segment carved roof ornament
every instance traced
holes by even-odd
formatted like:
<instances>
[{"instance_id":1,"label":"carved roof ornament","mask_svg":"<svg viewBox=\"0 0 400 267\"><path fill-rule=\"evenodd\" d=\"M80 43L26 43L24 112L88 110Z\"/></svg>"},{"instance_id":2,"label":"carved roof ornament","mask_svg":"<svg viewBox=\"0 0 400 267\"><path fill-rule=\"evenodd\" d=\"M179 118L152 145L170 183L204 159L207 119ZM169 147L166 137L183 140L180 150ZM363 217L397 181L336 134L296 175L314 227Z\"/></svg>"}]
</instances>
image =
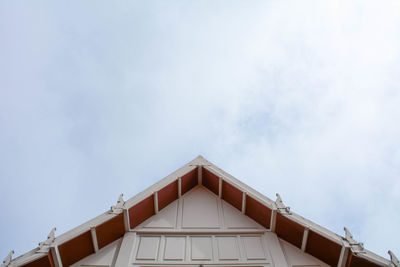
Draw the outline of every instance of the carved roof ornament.
<instances>
[{"instance_id":1,"label":"carved roof ornament","mask_svg":"<svg viewBox=\"0 0 400 267\"><path fill-rule=\"evenodd\" d=\"M345 236L344 240L346 240L349 244L351 248L351 250L355 253L364 253L364 246L362 242L359 242L355 240L349 230L345 227L344 226Z\"/></svg>"},{"instance_id":2,"label":"carved roof ornament","mask_svg":"<svg viewBox=\"0 0 400 267\"><path fill-rule=\"evenodd\" d=\"M291 208L284 205L282 200L279 194L277 192L276 194L277 200L276 198L275 204L279 213L282 213L291 214L290 209Z\"/></svg>"},{"instance_id":3,"label":"carved roof ornament","mask_svg":"<svg viewBox=\"0 0 400 267\"><path fill-rule=\"evenodd\" d=\"M400 267L400 263L398 259L390 249L388 252L389 256L390 254L391 266L396 267Z\"/></svg>"},{"instance_id":4,"label":"carved roof ornament","mask_svg":"<svg viewBox=\"0 0 400 267\"><path fill-rule=\"evenodd\" d=\"M111 206L111 210L110 213L117 214L121 213L123 210L123 209L125 202L123 199L123 194L119 194L121 195L119 197L116 205Z\"/></svg>"},{"instance_id":5,"label":"carved roof ornament","mask_svg":"<svg viewBox=\"0 0 400 267\"><path fill-rule=\"evenodd\" d=\"M149 255L158 255L165 254L167 246L173 248L165 255L154 257L150 265L168 265L164 259L171 256L175 257L177 251L189 249L192 244L184 241L180 243L163 241L163 252L158 244L160 238L150 238L140 246L142 233L147 236L179 233L190 238L192 230L183 229L183 222L189 226L201 226L192 231L204 236L206 232L210 242L199 241L196 246L200 247L199 259L214 259L209 262L194 260L195 254L188 257L181 253L178 259L187 260L202 267L221 264L232 265L228 262L223 262L217 257L213 257L213 252L220 249L220 244L232 243L231 234L253 233L257 241L259 233L268 239L275 240L268 249L275 261L265 259L266 250L256 251L255 256L261 255L259 266L271 263L277 266L287 266L287 254L280 242L275 242L277 237L285 241L301 241L301 248L292 251L294 256L307 251L307 242L312 240L310 234L315 231L324 245L316 255L310 255L310 264L314 263L311 256L323 261L328 260L327 266L358 265L359 257L351 257L356 254L366 261L363 265L394 267L400 267L398 260L391 251L386 259L364 248L362 244L356 241L347 229L342 237L317 224L302 217L286 207L280 195L276 193L276 200L269 199L200 156L142 192L126 201L121 194L111 208L93 219L55 238L55 229L51 231L46 240L40 243L38 247L18 257L11 252L4 260L0 259L0 267L34 266L49 267L53 266L48 253L42 253L50 248L55 266L76 266L80 260L83 265L95 262L106 265L115 260L119 264L125 262L142 264L135 258L144 259ZM238 194L232 199L222 197L222 188L226 185L234 186L242 195L241 209L244 217L233 217L229 223L221 218L226 212L238 213L235 209L214 213L207 210L219 210L223 201L236 204ZM184 210L172 205L161 214L155 215L158 208L160 192L172 184L177 185L178 195L174 190L174 198L162 198L170 203L175 201L181 204L183 200L191 199ZM276 226L286 229L297 229L297 223L305 228L301 236L293 233L279 237L276 232ZM241 256L239 250L234 251L232 246L228 246L226 252L236 258ZM253 249L255 242L242 243L244 250ZM234 232L226 233L229 225L240 226ZM169 220L169 216L181 220L180 227ZM197 219L205 216L213 219L199 223ZM71 256L61 256L56 246L63 246L62 254ZM211 222L219 226L217 230L209 228ZM217 182L202 183L204 177ZM107 253L109 245L115 249L115 253ZM340 255L334 253L338 246L342 247ZM93 248L83 251L80 244ZM223 242L215 242L216 235L222 238ZM267 233L263 233L268 224L271 229ZM271 221L264 220L266 215L271 215ZM149 220L140 226L136 224L143 220ZM243 262L251 264L246 255ZM103 232L95 233L99 225ZM273 256L279 252L278 261ZM143 205L146 205L145 212L141 212ZM127 215L128 208L134 211ZM133 250L137 251L133 259L130 255L135 254ZM67 245L63 244L79 244L79 246ZM117 216L118 226L114 223ZM273 213L264 213L272 209ZM263 216L259 216L258 212L263 212ZM283 215L285 220L278 220ZM216 190L221 198L217 198ZM85 240L81 237L85 232ZM254 227L255 222L261 223ZM126 233L121 237L122 230ZM149 201L150 196L155 201ZM99 250L100 238L102 244ZM158 228L151 228L152 224ZM120 237L123 241L117 241Z\"/></svg>"},{"instance_id":6,"label":"carved roof ornament","mask_svg":"<svg viewBox=\"0 0 400 267\"><path fill-rule=\"evenodd\" d=\"M12 249L7 256L3 261L3 264L0 265L1 267L5 266L5 267L10 265L10 264L12 260L12 256L14 253L14 252Z\"/></svg>"},{"instance_id":7,"label":"carved roof ornament","mask_svg":"<svg viewBox=\"0 0 400 267\"><path fill-rule=\"evenodd\" d=\"M51 244L53 243L55 239L55 235L56 227L54 227L50 232L47 237L47 240L44 241L39 243L39 250L35 252L38 253L47 253L49 251L50 247Z\"/></svg>"}]
</instances>

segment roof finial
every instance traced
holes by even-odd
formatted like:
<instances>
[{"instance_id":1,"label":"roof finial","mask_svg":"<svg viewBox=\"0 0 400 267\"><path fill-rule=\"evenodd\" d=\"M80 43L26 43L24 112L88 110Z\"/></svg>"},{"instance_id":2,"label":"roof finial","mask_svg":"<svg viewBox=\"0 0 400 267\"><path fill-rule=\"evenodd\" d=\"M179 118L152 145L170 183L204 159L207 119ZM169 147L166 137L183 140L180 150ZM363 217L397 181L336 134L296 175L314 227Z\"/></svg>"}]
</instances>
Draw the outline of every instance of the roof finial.
<instances>
[{"instance_id":1,"label":"roof finial","mask_svg":"<svg viewBox=\"0 0 400 267\"><path fill-rule=\"evenodd\" d=\"M290 209L291 208L284 205L282 200L279 194L277 192L276 195L277 198L275 202L277 209L279 213L284 213L291 214Z\"/></svg>"},{"instance_id":2,"label":"roof finial","mask_svg":"<svg viewBox=\"0 0 400 267\"><path fill-rule=\"evenodd\" d=\"M400 267L400 263L396 256L394 254L390 249L388 252L389 256L390 254L391 266L397 267Z\"/></svg>"},{"instance_id":3,"label":"roof finial","mask_svg":"<svg viewBox=\"0 0 400 267\"><path fill-rule=\"evenodd\" d=\"M50 232L47 237L47 240L44 241L39 243L39 250L35 252L39 253L42 252L48 253L47 252L49 251L50 247L50 245L54 242L55 238L55 234L56 228L55 226Z\"/></svg>"},{"instance_id":4,"label":"roof finial","mask_svg":"<svg viewBox=\"0 0 400 267\"><path fill-rule=\"evenodd\" d=\"M9 266L12 260L12 256L14 253L14 252L12 249L7 256L3 261L3 264L0 266Z\"/></svg>"},{"instance_id":5,"label":"roof finial","mask_svg":"<svg viewBox=\"0 0 400 267\"><path fill-rule=\"evenodd\" d=\"M125 204L125 201L123 199L123 194L119 194L121 195L119 197L116 205L111 206L111 210L110 213L118 214L122 212L124 204Z\"/></svg>"},{"instance_id":6,"label":"roof finial","mask_svg":"<svg viewBox=\"0 0 400 267\"><path fill-rule=\"evenodd\" d=\"M344 226L345 236L344 240L346 240L349 244L351 246L351 250L356 253L359 253L363 252L364 248L364 246L362 242L359 242L355 240L349 230L345 227Z\"/></svg>"}]
</instances>

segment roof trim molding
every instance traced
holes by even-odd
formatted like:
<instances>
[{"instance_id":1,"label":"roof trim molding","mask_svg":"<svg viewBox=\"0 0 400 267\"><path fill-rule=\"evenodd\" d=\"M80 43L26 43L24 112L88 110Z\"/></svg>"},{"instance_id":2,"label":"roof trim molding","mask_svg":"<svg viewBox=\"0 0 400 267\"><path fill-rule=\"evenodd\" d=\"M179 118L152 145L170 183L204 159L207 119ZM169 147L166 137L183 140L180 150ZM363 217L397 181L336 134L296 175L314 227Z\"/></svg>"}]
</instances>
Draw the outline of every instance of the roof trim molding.
<instances>
[{"instance_id":1,"label":"roof trim molding","mask_svg":"<svg viewBox=\"0 0 400 267\"><path fill-rule=\"evenodd\" d=\"M100 215L57 237L54 236L54 231L50 232L47 242L50 238L52 240L45 245L50 247L52 251L60 245L65 243L89 231L90 233L96 227L101 225L122 214L124 214L125 231L131 231L129 224L129 214L128 210L151 196L157 195L157 192L176 181L178 185L179 197L181 196L181 178L196 169L198 169L198 183L202 184L202 168L210 172L214 175L219 178L219 195L221 198L221 188L223 183L227 183L232 186L241 191L243 195L241 196L242 202L241 207L243 213L248 212L245 210L247 196L255 200L271 210L271 223L268 222L267 230L274 232L277 215L282 216L290 221L299 225L304 229L301 246L304 251L307 243L308 233L311 231L337 244L342 248L340 254L339 265L342 266L347 263L347 255L355 255L382 266L389 266L394 263L370 251L363 249L362 252L353 250L349 240L293 212L279 212L282 207L280 202L278 203L270 199L242 182L205 159L200 155L185 165L135 196L125 201L120 197L117 205ZM50 254L42 250L38 247L20 256L13 260L10 259L11 264L24 265ZM350 250L351 253L345 253Z\"/></svg>"}]
</instances>

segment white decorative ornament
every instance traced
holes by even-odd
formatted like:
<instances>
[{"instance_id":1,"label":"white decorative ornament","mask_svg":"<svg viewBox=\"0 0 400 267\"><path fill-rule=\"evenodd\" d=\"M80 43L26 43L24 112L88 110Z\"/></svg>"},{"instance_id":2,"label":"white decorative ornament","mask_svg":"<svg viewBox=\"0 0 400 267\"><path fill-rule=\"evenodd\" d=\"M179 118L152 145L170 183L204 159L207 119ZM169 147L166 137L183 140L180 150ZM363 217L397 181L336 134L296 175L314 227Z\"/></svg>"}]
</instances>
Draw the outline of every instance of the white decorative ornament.
<instances>
[{"instance_id":1,"label":"white decorative ornament","mask_svg":"<svg viewBox=\"0 0 400 267\"><path fill-rule=\"evenodd\" d=\"M364 253L364 246L362 242L359 242L355 240L349 230L345 227L344 226L345 236L344 240L345 240L349 243L351 250L355 253Z\"/></svg>"},{"instance_id":2,"label":"white decorative ornament","mask_svg":"<svg viewBox=\"0 0 400 267\"><path fill-rule=\"evenodd\" d=\"M390 254L391 266L396 267L400 267L400 263L398 259L394 254L393 252L389 250L388 252L389 256Z\"/></svg>"},{"instance_id":3,"label":"white decorative ornament","mask_svg":"<svg viewBox=\"0 0 400 267\"><path fill-rule=\"evenodd\" d=\"M276 194L277 200L276 198L275 204L279 213L285 213L290 215L291 214L290 207L288 207L284 205L282 200L279 194L277 192Z\"/></svg>"},{"instance_id":4,"label":"white decorative ornament","mask_svg":"<svg viewBox=\"0 0 400 267\"><path fill-rule=\"evenodd\" d=\"M9 252L9 253L3 261L3 265L2 263L1 266L2 267L10 266L10 264L12 260L12 256L14 253L13 249L12 251Z\"/></svg>"},{"instance_id":5,"label":"white decorative ornament","mask_svg":"<svg viewBox=\"0 0 400 267\"><path fill-rule=\"evenodd\" d=\"M110 213L114 214L118 214L122 212L123 210L123 209L125 202L123 199L123 194L119 194L121 195L119 197L116 205L111 206L111 210Z\"/></svg>"},{"instance_id":6,"label":"white decorative ornament","mask_svg":"<svg viewBox=\"0 0 400 267\"><path fill-rule=\"evenodd\" d=\"M36 253L47 253L49 251L50 247L50 245L54 242L55 238L55 234L56 228L55 226L50 232L47 237L47 240L44 241L39 243L39 250L36 251Z\"/></svg>"}]
</instances>

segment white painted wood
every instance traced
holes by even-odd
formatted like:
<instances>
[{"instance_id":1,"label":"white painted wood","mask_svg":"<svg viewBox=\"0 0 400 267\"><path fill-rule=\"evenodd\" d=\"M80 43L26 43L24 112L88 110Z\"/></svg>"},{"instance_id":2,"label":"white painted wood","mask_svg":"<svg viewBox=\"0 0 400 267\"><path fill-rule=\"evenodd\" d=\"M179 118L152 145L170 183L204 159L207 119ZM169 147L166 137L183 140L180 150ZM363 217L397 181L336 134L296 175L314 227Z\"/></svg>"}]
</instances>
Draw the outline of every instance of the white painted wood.
<instances>
[{"instance_id":1,"label":"white painted wood","mask_svg":"<svg viewBox=\"0 0 400 267\"><path fill-rule=\"evenodd\" d=\"M183 217L182 228L220 228L218 217L219 216L218 212L217 199L214 195L200 186L197 190L190 192L190 197L183 197Z\"/></svg>"},{"instance_id":2,"label":"white painted wood","mask_svg":"<svg viewBox=\"0 0 400 267\"><path fill-rule=\"evenodd\" d=\"M176 226L175 230L177 231L181 231L179 230L182 229L183 215L183 198L180 198L176 201L178 202L177 207Z\"/></svg>"},{"instance_id":3,"label":"white painted wood","mask_svg":"<svg viewBox=\"0 0 400 267\"><path fill-rule=\"evenodd\" d=\"M219 192L218 190L219 193L218 194L219 198L222 198L222 181L223 181L221 177L219 177L219 188L218 186Z\"/></svg>"},{"instance_id":4,"label":"white painted wood","mask_svg":"<svg viewBox=\"0 0 400 267\"><path fill-rule=\"evenodd\" d=\"M245 214L246 210L246 194L247 193L243 192L242 197L242 210L241 208L242 214Z\"/></svg>"},{"instance_id":5,"label":"white painted wood","mask_svg":"<svg viewBox=\"0 0 400 267\"><path fill-rule=\"evenodd\" d=\"M266 231L266 229L247 216L241 213L241 212L203 187L200 186L193 189L182 197L174 201L161 211L144 222L135 229L135 231L149 231L153 233L164 231L167 233L173 231L184 231L232 231L245 232L252 229L258 231Z\"/></svg>"},{"instance_id":6,"label":"white painted wood","mask_svg":"<svg viewBox=\"0 0 400 267\"><path fill-rule=\"evenodd\" d=\"M63 267L63 266L59 252L58 247L59 246L54 246L50 248L51 254L52 255L55 266L56 267Z\"/></svg>"},{"instance_id":7,"label":"white painted wood","mask_svg":"<svg viewBox=\"0 0 400 267\"><path fill-rule=\"evenodd\" d=\"M198 185L202 185L202 166L198 166Z\"/></svg>"},{"instance_id":8,"label":"white painted wood","mask_svg":"<svg viewBox=\"0 0 400 267\"><path fill-rule=\"evenodd\" d=\"M287 262L288 262L289 266L315 266L324 267L328 267L330 266L307 253L303 252L302 250L283 240L279 239L279 240Z\"/></svg>"},{"instance_id":9,"label":"white painted wood","mask_svg":"<svg viewBox=\"0 0 400 267\"><path fill-rule=\"evenodd\" d=\"M243 215L242 213L232 206L224 201L221 201L224 219L225 224L227 229L264 229L263 227L247 216Z\"/></svg>"},{"instance_id":10,"label":"white painted wood","mask_svg":"<svg viewBox=\"0 0 400 267\"><path fill-rule=\"evenodd\" d=\"M266 258L263 246L261 240L261 236L242 236L242 240L244 244L246 255L247 260L265 260Z\"/></svg>"},{"instance_id":11,"label":"white painted wood","mask_svg":"<svg viewBox=\"0 0 400 267\"><path fill-rule=\"evenodd\" d=\"M93 254L83 259L72 265L70 266L72 267L101 266L107 267L111 267L114 259L116 255L115 255L118 250L122 240L122 238L121 238L117 240L100 249L96 254Z\"/></svg>"},{"instance_id":12,"label":"white painted wood","mask_svg":"<svg viewBox=\"0 0 400 267\"><path fill-rule=\"evenodd\" d=\"M219 216L218 220L219 224L219 228L218 231L225 231L227 228L223 214L223 209L222 207L223 201L220 201L222 200L218 198L217 202L218 214Z\"/></svg>"},{"instance_id":13,"label":"white painted wood","mask_svg":"<svg viewBox=\"0 0 400 267\"><path fill-rule=\"evenodd\" d=\"M302 242L301 249L303 251L305 251L307 243L309 231L309 228L307 227L305 228L304 229Z\"/></svg>"},{"instance_id":14,"label":"white painted wood","mask_svg":"<svg viewBox=\"0 0 400 267\"><path fill-rule=\"evenodd\" d=\"M349 248L345 248L347 247L344 245L342 245L342 247L339 260L337 266L340 267L345 267L349 253Z\"/></svg>"},{"instance_id":15,"label":"white painted wood","mask_svg":"<svg viewBox=\"0 0 400 267\"><path fill-rule=\"evenodd\" d=\"M96 231L95 227L91 227L90 229L92 240L93 245L95 253L97 253L99 249L98 244L97 238Z\"/></svg>"},{"instance_id":16,"label":"white painted wood","mask_svg":"<svg viewBox=\"0 0 400 267\"><path fill-rule=\"evenodd\" d=\"M178 201L175 201L169 205L162 210L156 215L150 218L143 223L142 224L139 228L139 229L144 228L156 228L167 229L171 229L176 227L177 220L178 206Z\"/></svg>"},{"instance_id":17,"label":"white painted wood","mask_svg":"<svg viewBox=\"0 0 400 267\"><path fill-rule=\"evenodd\" d=\"M181 168L166 177L154 185L126 201L124 206L129 209L153 193L158 191L170 183L175 181L189 172L201 166L199 169L205 168L217 175L220 179L220 183L223 180L235 186L239 189L248 194L270 208L274 209L274 201L264 196L238 180L232 176L206 160L203 157L199 156ZM57 257L56 249L57 245L61 244L89 230L91 226L97 226L107 221L116 216L115 214L103 213L97 217L57 237L53 245L56 247L51 250L56 263ZM303 218L293 212L289 219L303 225L309 225L312 230L333 241L341 244L342 238L338 235L322 227ZM362 256L369 261L385 265L391 264L388 260L367 250ZM24 263L30 262L38 257L37 253L28 252L13 260L13 265L18 266ZM224 224L219 221L219 228L209 228L209 234L213 232L221 234L226 230ZM171 231L181 231L183 232L196 230L207 231L207 228L187 228L183 229L179 226L175 226ZM275 231L276 210L271 217L271 230ZM164 229L167 233L171 228L143 228L143 230L151 230L155 229L159 231ZM234 230L238 233L243 233L244 229L238 228L237 230L233 228L229 230ZM138 242L135 238L134 250L136 254ZM345 252L342 262L346 262ZM182 223L183 219L177 222L178 225ZM271 246L271 249L278 248L275 246ZM201 174L198 179L202 180ZM189 251L191 247L186 246ZM221 185L218 190L221 192ZM203 171L198 170L199 174ZM251 228L246 231L250 232ZM219 216L223 213L219 212ZM286 266L284 264L278 266ZM126 227L127 231L130 228Z\"/></svg>"},{"instance_id":18,"label":"white painted wood","mask_svg":"<svg viewBox=\"0 0 400 267\"><path fill-rule=\"evenodd\" d=\"M164 260L174 260L183 261L185 260L186 240L186 236L166 236L166 240L164 254Z\"/></svg>"},{"instance_id":19,"label":"white painted wood","mask_svg":"<svg viewBox=\"0 0 400 267\"><path fill-rule=\"evenodd\" d=\"M245 253L246 253L245 251L243 242L240 235L237 235L238 246L240 257L239 259L241 262L245 262L246 261L246 257Z\"/></svg>"},{"instance_id":20,"label":"white painted wood","mask_svg":"<svg viewBox=\"0 0 400 267\"><path fill-rule=\"evenodd\" d=\"M182 194L182 188L181 177L179 177L178 180L178 197L181 198Z\"/></svg>"},{"instance_id":21,"label":"white painted wood","mask_svg":"<svg viewBox=\"0 0 400 267\"><path fill-rule=\"evenodd\" d=\"M201 237L196 236L192 236L191 239L191 260L210 260L213 258L212 247L212 241L211 236L199 236Z\"/></svg>"},{"instance_id":22,"label":"white painted wood","mask_svg":"<svg viewBox=\"0 0 400 267\"><path fill-rule=\"evenodd\" d=\"M154 208L156 215L159 211L158 204L158 192L154 192Z\"/></svg>"},{"instance_id":23,"label":"white painted wood","mask_svg":"<svg viewBox=\"0 0 400 267\"><path fill-rule=\"evenodd\" d=\"M136 233L132 232L127 232L122 239L122 240L118 255L116 259L116 262L114 267L126 267L131 261L132 253L134 249L134 244L137 237L136 238Z\"/></svg>"},{"instance_id":24,"label":"white painted wood","mask_svg":"<svg viewBox=\"0 0 400 267\"><path fill-rule=\"evenodd\" d=\"M185 250L185 259L186 261L190 261L191 253L191 240L189 235L187 235L185 239L186 239L185 242L186 247Z\"/></svg>"},{"instance_id":25,"label":"white painted wood","mask_svg":"<svg viewBox=\"0 0 400 267\"><path fill-rule=\"evenodd\" d=\"M213 256L212 261L217 262L218 260L218 247L217 240L215 235L210 236L212 237L212 252Z\"/></svg>"},{"instance_id":26,"label":"white painted wood","mask_svg":"<svg viewBox=\"0 0 400 267\"><path fill-rule=\"evenodd\" d=\"M157 258L160 241L160 237L152 236L141 236L140 239L138 250L136 257L136 259L141 260L156 260Z\"/></svg>"},{"instance_id":27,"label":"white painted wood","mask_svg":"<svg viewBox=\"0 0 400 267\"><path fill-rule=\"evenodd\" d=\"M221 237L216 237L218 249L218 259L221 260L238 260L240 259L240 255L239 250L237 238L236 236L219 236Z\"/></svg>"},{"instance_id":28,"label":"white painted wood","mask_svg":"<svg viewBox=\"0 0 400 267\"><path fill-rule=\"evenodd\" d=\"M253 266L272 264L270 253L268 247L263 238L263 234L255 235L223 235L219 234L213 235L195 235L191 234L185 235L177 234L175 235L145 236L138 235L138 239L142 240L145 238L157 238L159 245L153 245L157 242L151 242L151 244L143 245L143 241L138 243L138 249L133 248L134 255L139 255L132 260L132 264L144 265L143 264L173 265L205 263L210 264L229 264L248 263ZM142 256L144 249L149 255ZM238 241L244 239L244 243Z\"/></svg>"},{"instance_id":29,"label":"white painted wood","mask_svg":"<svg viewBox=\"0 0 400 267\"><path fill-rule=\"evenodd\" d=\"M161 235L160 237L160 241L159 248L157 255L157 260L158 262L162 262L164 259L163 260L165 248L166 239L165 235Z\"/></svg>"},{"instance_id":30,"label":"white painted wood","mask_svg":"<svg viewBox=\"0 0 400 267\"><path fill-rule=\"evenodd\" d=\"M287 262L278 238L276 234L274 233L268 232L263 235L264 241L265 239L267 246L268 244L268 248L271 258L272 256L273 265L276 267L287 267L289 266Z\"/></svg>"},{"instance_id":31,"label":"white painted wood","mask_svg":"<svg viewBox=\"0 0 400 267\"><path fill-rule=\"evenodd\" d=\"M276 224L277 210L275 209L273 209L271 213L271 217L270 228L271 232L275 232Z\"/></svg>"},{"instance_id":32,"label":"white painted wood","mask_svg":"<svg viewBox=\"0 0 400 267\"><path fill-rule=\"evenodd\" d=\"M130 226L129 211L128 209L124 208L123 211L124 224L125 232L131 231L130 230Z\"/></svg>"},{"instance_id":33,"label":"white painted wood","mask_svg":"<svg viewBox=\"0 0 400 267\"><path fill-rule=\"evenodd\" d=\"M272 258L270 249L266 239L264 235L265 233L263 235L261 235L261 240L264 250L264 252L266 256L266 258L268 262L272 262ZM271 232L266 232L266 233L270 233Z\"/></svg>"}]
</instances>

